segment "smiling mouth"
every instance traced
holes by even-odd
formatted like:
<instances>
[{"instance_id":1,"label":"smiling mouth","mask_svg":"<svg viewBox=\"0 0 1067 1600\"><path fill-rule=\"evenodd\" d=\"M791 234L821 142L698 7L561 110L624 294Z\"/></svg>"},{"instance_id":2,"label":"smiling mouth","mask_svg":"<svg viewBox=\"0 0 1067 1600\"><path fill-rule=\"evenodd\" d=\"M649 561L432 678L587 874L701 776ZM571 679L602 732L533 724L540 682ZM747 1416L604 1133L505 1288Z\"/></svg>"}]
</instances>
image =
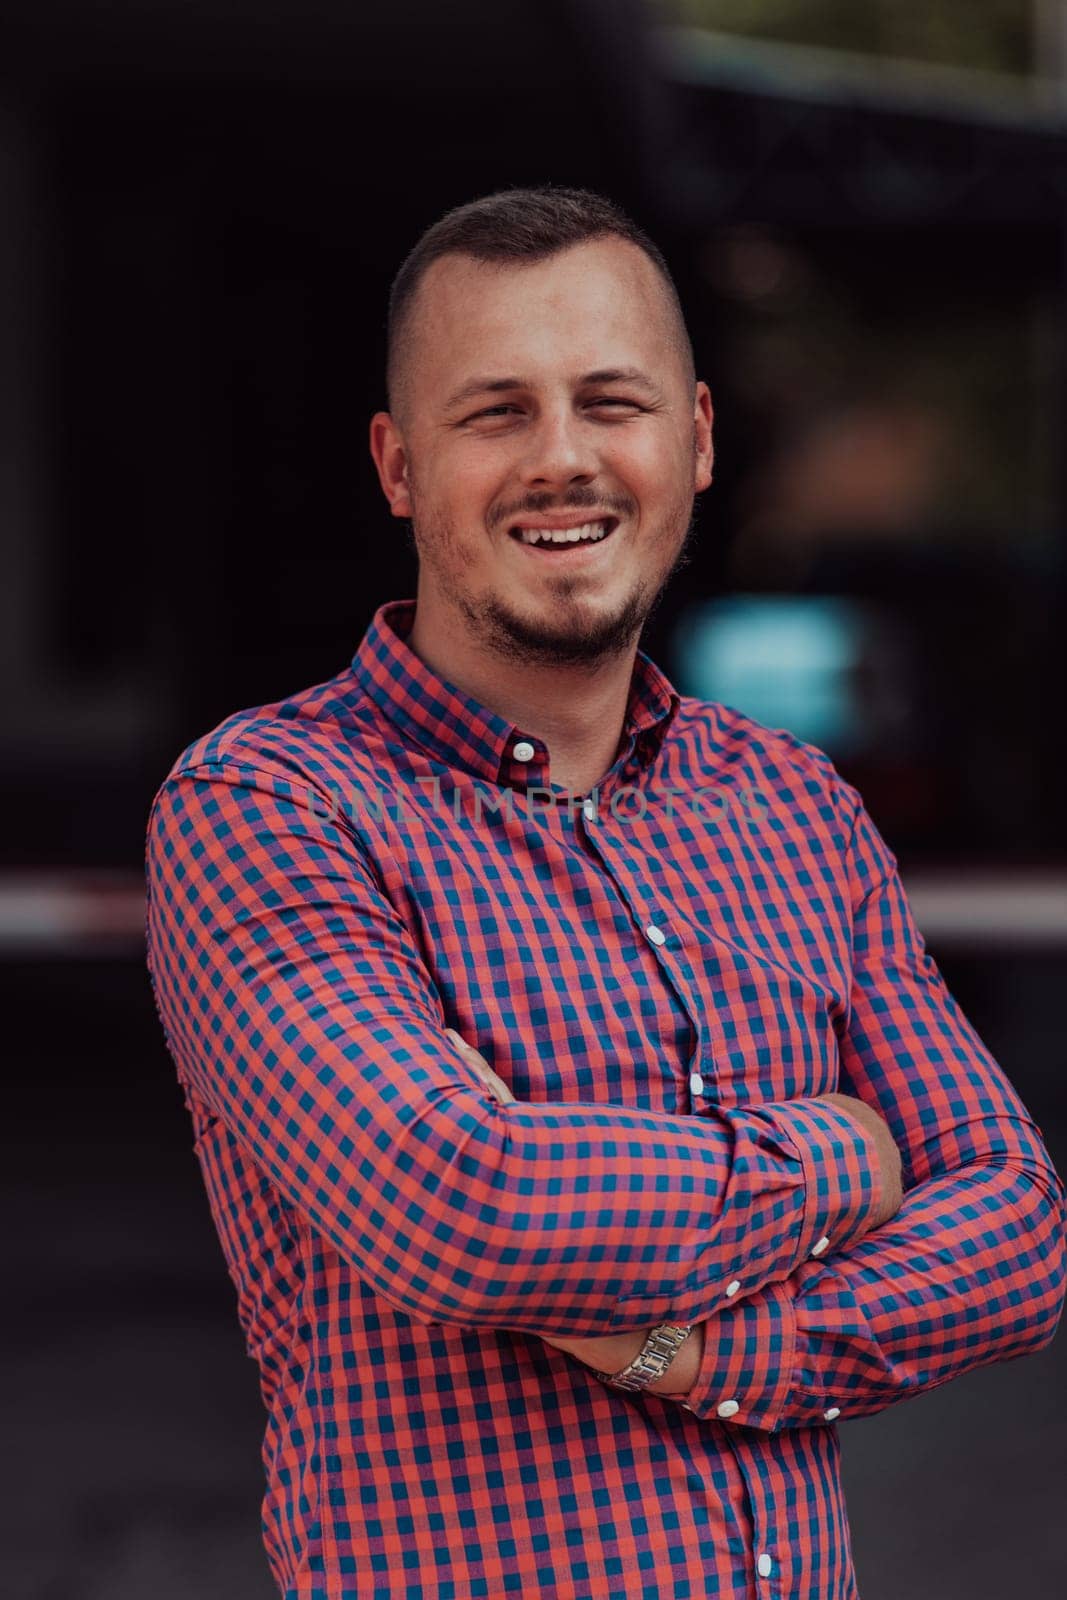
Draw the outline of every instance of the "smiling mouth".
<instances>
[{"instance_id":1,"label":"smiling mouth","mask_svg":"<svg viewBox=\"0 0 1067 1600\"><path fill-rule=\"evenodd\" d=\"M619 522L619 518L608 516L572 528L560 529L515 525L509 529L509 535L514 541L532 549L554 554L560 554L588 548L601 544L611 537Z\"/></svg>"}]
</instances>

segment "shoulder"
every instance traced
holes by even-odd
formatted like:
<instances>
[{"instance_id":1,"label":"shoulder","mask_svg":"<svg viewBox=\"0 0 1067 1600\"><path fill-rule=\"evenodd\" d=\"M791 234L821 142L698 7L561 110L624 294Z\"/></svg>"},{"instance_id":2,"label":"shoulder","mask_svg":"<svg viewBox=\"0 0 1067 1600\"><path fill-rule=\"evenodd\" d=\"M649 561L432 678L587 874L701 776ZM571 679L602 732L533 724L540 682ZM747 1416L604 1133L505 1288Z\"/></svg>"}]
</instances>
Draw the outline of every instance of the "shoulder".
<instances>
[{"instance_id":1,"label":"shoulder","mask_svg":"<svg viewBox=\"0 0 1067 1600\"><path fill-rule=\"evenodd\" d=\"M675 769L686 784L716 787L742 795L748 811L773 819L777 831L788 832L791 827L812 828L831 835L843 849L852 834L862 802L858 792L840 775L829 753L783 727L769 726L728 703L682 695L671 732L670 746Z\"/></svg>"},{"instance_id":2,"label":"shoulder","mask_svg":"<svg viewBox=\"0 0 1067 1600\"><path fill-rule=\"evenodd\" d=\"M389 738L375 709L348 669L331 678L281 698L235 711L185 746L164 776L158 792L183 779L215 779L269 789L276 794L299 790L302 799L310 788L326 794L377 771Z\"/></svg>"}]
</instances>

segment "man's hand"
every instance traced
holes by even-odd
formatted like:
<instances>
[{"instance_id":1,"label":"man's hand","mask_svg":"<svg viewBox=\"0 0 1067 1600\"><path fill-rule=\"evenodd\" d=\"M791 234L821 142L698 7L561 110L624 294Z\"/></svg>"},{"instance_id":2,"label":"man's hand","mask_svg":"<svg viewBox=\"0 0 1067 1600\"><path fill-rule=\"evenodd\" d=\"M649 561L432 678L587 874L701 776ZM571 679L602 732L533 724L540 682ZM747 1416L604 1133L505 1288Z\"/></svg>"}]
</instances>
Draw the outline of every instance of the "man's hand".
<instances>
[{"instance_id":1,"label":"man's hand","mask_svg":"<svg viewBox=\"0 0 1067 1600\"><path fill-rule=\"evenodd\" d=\"M495 1073L476 1049L468 1044L455 1030L450 1028L445 1030L448 1035L459 1047L469 1062L481 1076L493 1095L503 1103L516 1103L516 1098L507 1085Z\"/></svg>"},{"instance_id":2,"label":"man's hand","mask_svg":"<svg viewBox=\"0 0 1067 1600\"><path fill-rule=\"evenodd\" d=\"M884 1193L883 1205L870 1226L871 1231L895 1216L903 1203L901 1153L883 1117L873 1108L859 1098L845 1094L833 1092L816 1097L831 1103L838 1109L850 1115L866 1129L874 1139L880 1164Z\"/></svg>"}]
</instances>

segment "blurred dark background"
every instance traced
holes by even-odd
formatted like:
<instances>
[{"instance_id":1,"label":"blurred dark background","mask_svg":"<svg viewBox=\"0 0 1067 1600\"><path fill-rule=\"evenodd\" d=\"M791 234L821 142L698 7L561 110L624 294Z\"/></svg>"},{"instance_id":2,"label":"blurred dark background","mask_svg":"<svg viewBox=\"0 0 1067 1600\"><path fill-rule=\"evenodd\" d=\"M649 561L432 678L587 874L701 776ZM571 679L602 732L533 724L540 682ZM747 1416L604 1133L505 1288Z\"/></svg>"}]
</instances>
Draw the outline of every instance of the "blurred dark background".
<instances>
[{"instance_id":1,"label":"blurred dark background","mask_svg":"<svg viewBox=\"0 0 1067 1600\"><path fill-rule=\"evenodd\" d=\"M716 485L701 501L698 550L641 641L685 691L725 700L828 749L897 853L921 928L953 991L1032 1109L1061 1172L1067 1163L1063 994L1067 978L1062 705L1067 647L1067 17L1062 3L809 0L394 0L380 13L339 0L116 0L104 9L62 0L8 0L0 21L0 648L3 666L0 975L8 1017L10 1308L1 1336L8 1384L3 1592L21 1600L267 1600L272 1591L259 1539L261 1405L144 970L140 870L149 802L179 749L230 712L331 676L350 659L376 606L416 591L413 560L380 495L366 448L366 420L383 402L384 316L390 276L423 227L449 206L512 183L586 184L617 197L661 242L675 271L716 412ZM1067 1476L1063 1338L1042 1355L993 1367L840 1431L863 1600L999 1600L1024 1578L1029 1600L1064 1594L1067 1566L1059 1533Z\"/></svg>"}]
</instances>

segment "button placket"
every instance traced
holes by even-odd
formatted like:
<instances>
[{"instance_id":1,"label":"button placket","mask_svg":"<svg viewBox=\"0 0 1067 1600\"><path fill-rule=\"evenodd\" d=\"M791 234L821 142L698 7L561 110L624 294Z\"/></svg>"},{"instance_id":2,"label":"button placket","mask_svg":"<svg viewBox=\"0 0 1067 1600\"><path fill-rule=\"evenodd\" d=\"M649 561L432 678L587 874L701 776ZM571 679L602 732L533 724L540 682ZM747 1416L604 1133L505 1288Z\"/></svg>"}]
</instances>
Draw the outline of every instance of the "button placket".
<instances>
[{"instance_id":1,"label":"button placket","mask_svg":"<svg viewBox=\"0 0 1067 1600\"><path fill-rule=\"evenodd\" d=\"M752 1550L756 1555L758 1575L765 1576L759 1565L760 1556L772 1560L771 1552L774 1548L774 1528L767 1523L766 1500L765 1461L771 1442L769 1436L756 1432L752 1437L754 1449L744 1447L733 1430L725 1429L723 1435L745 1484L753 1520L752 1535ZM774 1562L775 1582L770 1586L759 1589L760 1595L769 1597L779 1594L783 1574L779 1563ZM758 1460L761 1455L765 1462Z\"/></svg>"}]
</instances>

